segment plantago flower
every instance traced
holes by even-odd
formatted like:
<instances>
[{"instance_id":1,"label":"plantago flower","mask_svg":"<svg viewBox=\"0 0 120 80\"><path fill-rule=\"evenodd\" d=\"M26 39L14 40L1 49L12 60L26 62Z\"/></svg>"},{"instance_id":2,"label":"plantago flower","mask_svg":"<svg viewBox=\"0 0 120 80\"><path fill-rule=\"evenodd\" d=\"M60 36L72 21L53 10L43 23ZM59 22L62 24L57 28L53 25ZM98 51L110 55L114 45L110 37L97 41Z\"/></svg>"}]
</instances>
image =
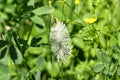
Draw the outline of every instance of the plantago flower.
<instances>
[{"instance_id":1,"label":"plantago flower","mask_svg":"<svg viewBox=\"0 0 120 80\"><path fill-rule=\"evenodd\" d=\"M86 23L91 24L95 23L97 21L97 17L93 18L86 18L85 21Z\"/></svg>"},{"instance_id":2,"label":"plantago flower","mask_svg":"<svg viewBox=\"0 0 120 80\"><path fill-rule=\"evenodd\" d=\"M72 48L70 40L69 33L66 27L64 26L66 25L60 22L56 23L51 29L50 35L51 47L51 51L56 54L57 61L59 62L60 60L64 61L67 56L71 54L71 50Z\"/></svg>"}]
</instances>

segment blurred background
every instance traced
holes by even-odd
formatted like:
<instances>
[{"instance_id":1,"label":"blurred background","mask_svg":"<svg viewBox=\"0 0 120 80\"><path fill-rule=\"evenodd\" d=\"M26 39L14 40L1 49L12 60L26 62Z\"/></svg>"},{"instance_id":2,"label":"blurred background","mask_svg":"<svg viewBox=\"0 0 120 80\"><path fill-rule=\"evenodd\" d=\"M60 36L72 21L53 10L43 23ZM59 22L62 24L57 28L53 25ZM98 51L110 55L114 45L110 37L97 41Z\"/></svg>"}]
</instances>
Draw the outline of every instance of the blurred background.
<instances>
[{"instance_id":1,"label":"blurred background","mask_svg":"<svg viewBox=\"0 0 120 80\"><path fill-rule=\"evenodd\" d=\"M120 0L0 0L0 80L119 80L120 78L120 16ZM73 46L72 51L70 58L62 63L57 62L55 58L55 54L51 53L49 37L50 30L52 26L56 23L56 19L61 22L65 23L66 26L70 34L71 41Z\"/></svg>"}]
</instances>

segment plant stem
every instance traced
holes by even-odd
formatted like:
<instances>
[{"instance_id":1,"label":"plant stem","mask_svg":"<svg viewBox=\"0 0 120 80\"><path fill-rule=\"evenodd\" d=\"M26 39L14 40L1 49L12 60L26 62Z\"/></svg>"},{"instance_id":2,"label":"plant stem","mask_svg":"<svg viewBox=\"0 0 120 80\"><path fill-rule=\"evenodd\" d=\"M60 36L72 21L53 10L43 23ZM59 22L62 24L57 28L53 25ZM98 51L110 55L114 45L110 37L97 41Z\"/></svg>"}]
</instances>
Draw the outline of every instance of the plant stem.
<instances>
[{"instance_id":1,"label":"plant stem","mask_svg":"<svg viewBox=\"0 0 120 80\"><path fill-rule=\"evenodd\" d=\"M75 15L81 20L84 25L86 25L86 24L78 14L77 14L72 10ZM72 9L67 2L64 1L65 4L71 9Z\"/></svg>"},{"instance_id":2,"label":"plant stem","mask_svg":"<svg viewBox=\"0 0 120 80\"><path fill-rule=\"evenodd\" d=\"M59 62L58 65L59 63L60 71L60 80L63 80L63 62Z\"/></svg>"}]
</instances>

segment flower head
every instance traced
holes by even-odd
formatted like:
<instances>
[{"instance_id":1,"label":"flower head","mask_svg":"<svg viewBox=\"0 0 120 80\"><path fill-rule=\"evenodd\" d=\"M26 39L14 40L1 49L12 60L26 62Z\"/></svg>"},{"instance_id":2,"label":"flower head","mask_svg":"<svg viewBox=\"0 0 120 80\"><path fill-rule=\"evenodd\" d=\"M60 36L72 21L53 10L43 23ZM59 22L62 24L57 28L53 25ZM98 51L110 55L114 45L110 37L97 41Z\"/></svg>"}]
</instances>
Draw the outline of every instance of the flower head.
<instances>
[{"instance_id":1,"label":"flower head","mask_svg":"<svg viewBox=\"0 0 120 80\"><path fill-rule=\"evenodd\" d=\"M51 6L52 5L52 1L48 1L49 6Z\"/></svg>"},{"instance_id":2,"label":"flower head","mask_svg":"<svg viewBox=\"0 0 120 80\"><path fill-rule=\"evenodd\" d=\"M7 30L11 30L11 27L9 26L5 26L6 31Z\"/></svg>"},{"instance_id":3,"label":"flower head","mask_svg":"<svg viewBox=\"0 0 120 80\"><path fill-rule=\"evenodd\" d=\"M69 33L66 27L64 26L66 25L60 22L56 23L51 29L50 35L51 47L51 51L56 54L57 61L63 60L61 61L65 60L66 56L70 55L71 54L71 50L72 48L70 40Z\"/></svg>"},{"instance_id":4,"label":"flower head","mask_svg":"<svg viewBox=\"0 0 120 80\"><path fill-rule=\"evenodd\" d=\"M93 18L86 18L85 21L86 23L91 24L95 23L97 21L97 17Z\"/></svg>"},{"instance_id":5,"label":"flower head","mask_svg":"<svg viewBox=\"0 0 120 80\"><path fill-rule=\"evenodd\" d=\"M80 2L79 0L74 0L74 2L77 6Z\"/></svg>"}]
</instances>

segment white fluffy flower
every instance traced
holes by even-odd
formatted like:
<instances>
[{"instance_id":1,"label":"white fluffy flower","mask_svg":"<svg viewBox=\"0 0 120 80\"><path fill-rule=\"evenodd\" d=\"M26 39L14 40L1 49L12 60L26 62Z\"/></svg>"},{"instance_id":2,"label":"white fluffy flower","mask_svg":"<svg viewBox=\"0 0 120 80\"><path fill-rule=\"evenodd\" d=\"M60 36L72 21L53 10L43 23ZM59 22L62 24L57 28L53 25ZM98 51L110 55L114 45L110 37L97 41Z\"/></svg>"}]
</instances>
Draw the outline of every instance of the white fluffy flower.
<instances>
[{"instance_id":1,"label":"white fluffy flower","mask_svg":"<svg viewBox=\"0 0 120 80\"><path fill-rule=\"evenodd\" d=\"M64 26L66 25L60 22L59 22L57 23L51 28L50 35L51 47L51 51L54 53L56 53L56 56L58 63L61 59L62 61L65 60L66 57L71 54L71 50L72 48L70 38L69 33L66 27Z\"/></svg>"}]
</instances>

